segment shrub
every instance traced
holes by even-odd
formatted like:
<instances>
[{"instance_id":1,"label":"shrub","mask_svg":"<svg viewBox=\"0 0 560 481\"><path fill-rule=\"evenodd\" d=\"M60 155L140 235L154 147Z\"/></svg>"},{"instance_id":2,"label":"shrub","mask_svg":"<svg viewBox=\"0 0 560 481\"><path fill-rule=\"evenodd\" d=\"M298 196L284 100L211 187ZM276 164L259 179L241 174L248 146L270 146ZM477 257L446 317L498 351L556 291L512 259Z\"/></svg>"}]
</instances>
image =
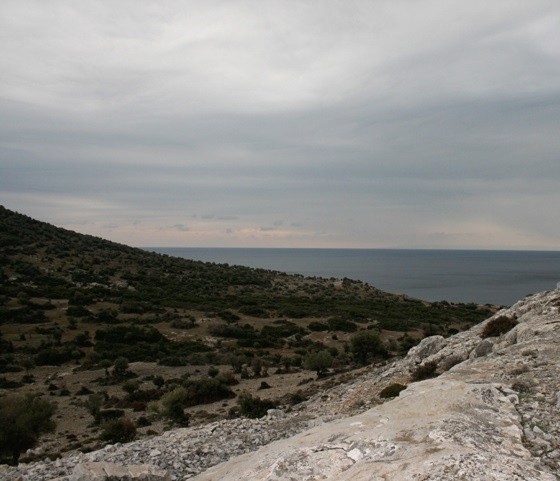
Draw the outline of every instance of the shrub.
<instances>
[{"instance_id":1,"label":"shrub","mask_svg":"<svg viewBox=\"0 0 560 481\"><path fill-rule=\"evenodd\" d=\"M133 421L126 418L122 418L107 422L104 426L100 439L114 443L119 442L127 442L131 441L135 438L137 429Z\"/></svg>"},{"instance_id":2,"label":"shrub","mask_svg":"<svg viewBox=\"0 0 560 481\"><path fill-rule=\"evenodd\" d=\"M386 357L388 354L387 350L377 333L370 330L361 331L352 336L350 340L350 350L356 362L364 365L372 361L376 357Z\"/></svg>"},{"instance_id":3,"label":"shrub","mask_svg":"<svg viewBox=\"0 0 560 481\"><path fill-rule=\"evenodd\" d=\"M517 319L508 317L503 315L493 319L487 323L482 332L481 335L482 338L495 337L499 336L509 331L518 324Z\"/></svg>"},{"instance_id":4,"label":"shrub","mask_svg":"<svg viewBox=\"0 0 560 481\"><path fill-rule=\"evenodd\" d=\"M239 316L228 310L224 310L217 313L218 318L219 317L223 320L229 323L237 321L241 319Z\"/></svg>"},{"instance_id":5,"label":"shrub","mask_svg":"<svg viewBox=\"0 0 560 481\"><path fill-rule=\"evenodd\" d=\"M150 426L152 423L149 418L148 418L145 416L140 416L137 421L137 426L139 427L143 427Z\"/></svg>"},{"instance_id":6,"label":"shrub","mask_svg":"<svg viewBox=\"0 0 560 481\"><path fill-rule=\"evenodd\" d=\"M308 398L299 390L297 392L289 394L288 398L290 405L294 405L307 401Z\"/></svg>"},{"instance_id":7,"label":"shrub","mask_svg":"<svg viewBox=\"0 0 560 481\"><path fill-rule=\"evenodd\" d=\"M20 453L36 445L40 436L44 433L55 431L55 423L51 419L56 410L56 406L52 403L39 397L29 394L24 397L8 397L0 399L0 454L4 457L11 454L11 463L16 465L19 459Z\"/></svg>"},{"instance_id":8,"label":"shrub","mask_svg":"<svg viewBox=\"0 0 560 481\"><path fill-rule=\"evenodd\" d=\"M406 389L406 385L403 385L399 383L395 383L385 387L379 394L379 397L384 399L391 398L398 396L401 391L405 389Z\"/></svg>"},{"instance_id":9,"label":"shrub","mask_svg":"<svg viewBox=\"0 0 560 481\"><path fill-rule=\"evenodd\" d=\"M133 396L134 393L139 390L140 386L140 382L137 380L127 380L127 381L123 383L122 388L129 396L129 398Z\"/></svg>"},{"instance_id":10,"label":"shrub","mask_svg":"<svg viewBox=\"0 0 560 481\"><path fill-rule=\"evenodd\" d=\"M22 386L22 383L17 381L8 380L8 379L4 377L0 377L0 389L11 389L18 388Z\"/></svg>"},{"instance_id":11,"label":"shrub","mask_svg":"<svg viewBox=\"0 0 560 481\"><path fill-rule=\"evenodd\" d=\"M412 381L418 381L430 378L435 377L436 372L437 368L437 364L435 361L431 361L424 364L419 365L412 373Z\"/></svg>"},{"instance_id":12,"label":"shrub","mask_svg":"<svg viewBox=\"0 0 560 481\"><path fill-rule=\"evenodd\" d=\"M129 362L127 358L123 357L120 357L115 360L114 365L113 372L114 376L121 379L125 377L126 373L127 370L129 366Z\"/></svg>"},{"instance_id":13,"label":"shrub","mask_svg":"<svg viewBox=\"0 0 560 481\"><path fill-rule=\"evenodd\" d=\"M321 322L315 321L313 321L309 323L308 328L310 331L326 331L330 328L327 324Z\"/></svg>"},{"instance_id":14,"label":"shrub","mask_svg":"<svg viewBox=\"0 0 560 481\"><path fill-rule=\"evenodd\" d=\"M78 349L67 346L61 349L48 348L40 350L34 358L34 362L39 366L50 365L57 366L69 361L78 359L84 356L84 352Z\"/></svg>"},{"instance_id":15,"label":"shrub","mask_svg":"<svg viewBox=\"0 0 560 481\"><path fill-rule=\"evenodd\" d=\"M178 387L163 396L161 400L162 409L161 414L173 422L183 426L187 426L189 422L189 416L184 411L184 406L188 396L187 390L183 387Z\"/></svg>"},{"instance_id":16,"label":"shrub","mask_svg":"<svg viewBox=\"0 0 560 481\"><path fill-rule=\"evenodd\" d=\"M273 401L269 400L263 400L258 397L254 397L246 392L244 392L239 396L238 403L240 414L246 417L256 419L265 416L267 413L268 409L272 409L276 407L276 405Z\"/></svg>"},{"instance_id":17,"label":"shrub","mask_svg":"<svg viewBox=\"0 0 560 481\"><path fill-rule=\"evenodd\" d=\"M304 358L303 363L304 368L309 370L313 370L317 372L317 376L319 377L323 376L328 369L332 366L333 362L333 358L331 354L327 350L323 350L315 353L310 353Z\"/></svg>"},{"instance_id":18,"label":"shrub","mask_svg":"<svg viewBox=\"0 0 560 481\"><path fill-rule=\"evenodd\" d=\"M239 312L245 315L254 317L263 318L267 318L269 317L269 313L265 309L255 306L242 306L239 310Z\"/></svg>"},{"instance_id":19,"label":"shrub","mask_svg":"<svg viewBox=\"0 0 560 481\"><path fill-rule=\"evenodd\" d=\"M85 404L85 406L88 411L93 417L95 424L99 424L101 420L101 416L100 414L101 410L101 406L103 406L103 401L105 400L105 396L99 392L95 392L97 393L90 394Z\"/></svg>"},{"instance_id":20,"label":"shrub","mask_svg":"<svg viewBox=\"0 0 560 481\"><path fill-rule=\"evenodd\" d=\"M183 384L187 394L185 401L185 406L194 406L200 404L212 403L223 399L227 399L235 397L235 393L225 384L218 378L209 378L207 379L187 381Z\"/></svg>"},{"instance_id":21,"label":"shrub","mask_svg":"<svg viewBox=\"0 0 560 481\"><path fill-rule=\"evenodd\" d=\"M158 363L163 366L176 367L182 366L186 366L187 364L187 360L185 357L179 356L168 356L163 358L158 362Z\"/></svg>"},{"instance_id":22,"label":"shrub","mask_svg":"<svg viewBox=\"0 0 560 481\"><path fill-rule=\"evenodd\" d=\"M220 383L231 386L239 384L239 380L236 378L234 373L230 371L228 371L218 375L216 378Z\"/></svg>"},{"instance_id":23,"label":"shrub","mask_svg":"<svg viewBox=\"0 0 560 481\"><path fill-rule=\"evenodd\" d=\"M353 332L356 332L358 327L354 322L342 318L334 317L336 318L331 318L327 321L329 329L332 331Z\"/></svg>"},{"instance_id":24,"label":"shrub","mask_svg":"<svg viewBox=\"0 0 560 481\"><path fill-rule=\"evenodd\" d=\"M101 422L106 422L116 420L124 416L124 411L121 409L107 409L103 410L100 410L99 414L99 418Z\"/></svg>"},{"instance_id":25,"label":"shrub","mask_svg":"<svg viewBox=\"0 0 560 481\"><path fill-rule=\"evenodd\" d=\"M93 394L93 391L86 386L83 386L83 384L77 392L76 391L76 396L90 395Z\"/></svg>"}]
</instances>

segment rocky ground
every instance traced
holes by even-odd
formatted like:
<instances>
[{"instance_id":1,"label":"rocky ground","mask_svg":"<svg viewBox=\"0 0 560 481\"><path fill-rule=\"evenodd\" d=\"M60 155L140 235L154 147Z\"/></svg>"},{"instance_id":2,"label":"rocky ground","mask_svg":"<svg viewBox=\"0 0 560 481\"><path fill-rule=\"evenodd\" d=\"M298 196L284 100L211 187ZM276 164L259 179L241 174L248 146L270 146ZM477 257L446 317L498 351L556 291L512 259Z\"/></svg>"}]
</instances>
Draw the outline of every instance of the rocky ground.
<instances>
[{"instance_id":1,"label":"rocky ground","mask_svg":"<svg viewBox=\"0 0 560 481\"><path fill-rule=\"evenodd\" d=\"M90 453L71 453L63 459L0 468L0 480L72 480L105 479L91 474L96 468L113 469L117 466L145 464L145 476L127 479L158 479L237 480L247 479L286 480L290 479L381 480L560 480L560 285L556 290L529 297L470 330L446 339L436 336L425 339L404 358L384 366L370 367L358 378L327 390L288 412L274 410L260 420L237 419L221 421L202 426L171 431L159 436L123 445L115 445ZM483 339L481 335L486 325L502 315L519 323L507 333ZM409 385L397 398L386 401L379 396L382 389L394 383ZM412 382L418 366L437 366L436 378ZM263 446L256 457L250 453Z\"/></svg>"}]
</instances>

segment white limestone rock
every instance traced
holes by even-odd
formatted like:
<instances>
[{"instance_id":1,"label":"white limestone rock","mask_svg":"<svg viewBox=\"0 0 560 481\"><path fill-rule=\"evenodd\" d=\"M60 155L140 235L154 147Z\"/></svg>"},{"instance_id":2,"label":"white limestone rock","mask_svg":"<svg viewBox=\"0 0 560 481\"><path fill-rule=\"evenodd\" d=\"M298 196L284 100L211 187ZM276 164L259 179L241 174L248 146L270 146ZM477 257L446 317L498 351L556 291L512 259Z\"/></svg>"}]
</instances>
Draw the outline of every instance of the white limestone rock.
<instances>
[{"instance_id":1,"label":"white limestone rock","mask_svg":"<svg viewBox=\"0 0 560 481\"><path fill-rule=\"evenodd\" d=\"M438 335L424 338L420 343L409 350L407 357L413 359L418 363L441 350L445 346L446 342L445 337Z\"/></svg>"},{"instance_id":2,"label":"white limestone rock","mask_svg":"<svg viewBox=\"0 0 560 481\"><path fill-rule=\"evenodd\" d=\"M76 465L72 474L69 479L71 481L171 481L169 475L163 470L159 469L152 465L145 464L124 466L115 463L105 462L88 462Z\"/></svg>"},{"instance_id":3,"label":"white limestone rock","mask_svg":"<svg viewBox=\"0 0 560 481\"><path fill-rule=\"evenodd\" d=\"M217 466L193 479L197 481L287 481L291 480L308 481L319 479L334 481L369 481L373 479L390 479L394 481L406 481L417 479L426 481L479 480L514 481L556 481L555 475L541 471L521 441L521 429L515 409L494 384L470 384L457 380L433 379L412 385L396 399L359 415L320 426L289 439L269 444L253 454L244 455Z\"/></svg>"}]
</instances>

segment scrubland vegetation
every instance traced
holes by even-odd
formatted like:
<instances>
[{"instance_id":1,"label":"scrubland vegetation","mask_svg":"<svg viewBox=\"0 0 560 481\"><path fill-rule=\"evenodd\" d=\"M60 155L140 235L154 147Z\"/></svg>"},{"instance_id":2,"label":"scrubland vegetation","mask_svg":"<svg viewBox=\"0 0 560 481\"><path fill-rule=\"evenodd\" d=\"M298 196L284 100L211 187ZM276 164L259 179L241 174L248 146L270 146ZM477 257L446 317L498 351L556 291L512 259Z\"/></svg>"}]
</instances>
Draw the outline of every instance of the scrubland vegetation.
<instances>
[{"instance_id":1,"label":"scrubland vegetation","mask_svg":"<svg viewBox=\"0 0 560 481\"><path fill-rule=\"evenodd\" d=\"M426 335L454 333L487 318L495 308L470 304L430 303L384 292L361 282L350 280L308 278L273 271L192 261L156 254L57 228L0 207L0 401L7 406L14 395L27 394L55 401L66 415L56 418L58 426L54 434L43 428L52 445L61 449L91 449L99 443L128 440L172 426L183 426L221 417L242 415L253 417L265 414L269 407L299 403L320 387L322 380L350 372L354 368L401 355ZM84 430L70 429L63 421L69 417ZM68 379L81 383L79 389L72 389ZM261 393L275 391L274 399ZM1 455L14 456L4 448Z\"/></svg>"}]
</instances>

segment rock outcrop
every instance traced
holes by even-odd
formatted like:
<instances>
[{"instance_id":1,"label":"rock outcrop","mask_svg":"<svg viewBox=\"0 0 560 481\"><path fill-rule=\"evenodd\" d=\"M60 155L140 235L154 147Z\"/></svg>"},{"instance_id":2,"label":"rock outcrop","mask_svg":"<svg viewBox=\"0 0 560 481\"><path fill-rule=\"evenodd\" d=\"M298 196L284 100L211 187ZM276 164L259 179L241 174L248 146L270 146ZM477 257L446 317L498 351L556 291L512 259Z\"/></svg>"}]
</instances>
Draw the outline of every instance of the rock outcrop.
<instances>
[{"instance_id":1,"label":"rock outcrop","mask_svg":"<svg viewBox=\"0 0 560 481\"><path fill-rule=\"evenodd\" d=\"M142 468L173 480L192 479L199 481L285 480L388 481L398 480L560 481L560 285L556 290L531 296L467 331L445 339L440 336L426 339L404 358L383 366L371 367L353 381L332 388L288 413L273 412L261 420L236 419L168 432L161 436L124 445L110 446L100 451L86 454L77 453L55 462L36 463L0 470L0 479L16 479L19 475L26 481L57 479L64 481L75 478L87 462L108 462L124 465L149 464ZM517 320L514 328L497 336L484 338L486 325L501 317ZM378 395L383 389L396 383L408 385L397 397L385 402ZM437 367L435 378L413 382L414 373L428 365Z\"/></svg>"}]
</instances>

